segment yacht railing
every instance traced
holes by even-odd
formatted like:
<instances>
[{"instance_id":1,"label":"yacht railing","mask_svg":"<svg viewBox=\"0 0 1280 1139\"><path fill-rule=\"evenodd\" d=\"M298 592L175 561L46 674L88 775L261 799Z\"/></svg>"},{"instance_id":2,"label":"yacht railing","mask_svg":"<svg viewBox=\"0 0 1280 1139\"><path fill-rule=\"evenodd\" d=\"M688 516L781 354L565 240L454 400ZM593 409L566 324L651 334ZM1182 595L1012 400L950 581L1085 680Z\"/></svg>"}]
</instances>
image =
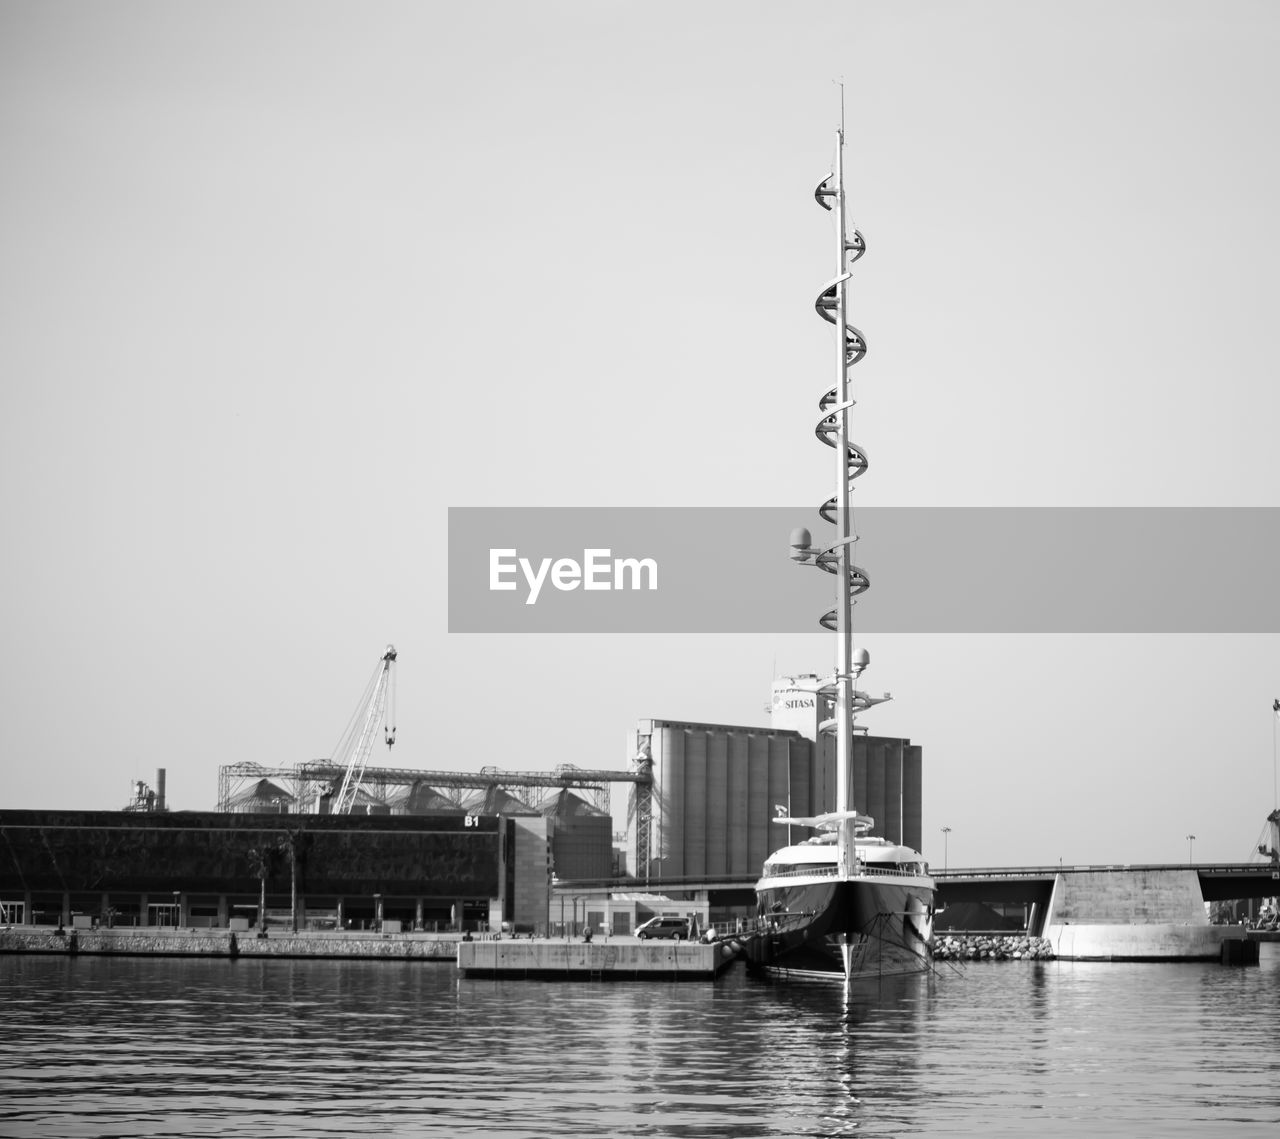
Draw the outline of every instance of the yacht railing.
<instances>
[{"instance_id":1,"label":"yacht railing","mask_svg":"<svg viewBox=\"0 0 1280 1139\"><path fill-rule=\"evenodd\" d=\"M815 864L816 865L794 867L784 870L767 870L763 876L770 879L779 878L783 879L801 877L836 877L838 873L837 867L833 865ZM929 877L921 870L907 869L897 865L888 866L865 863L859 863L859 874L869 876L902 877Z\"/></svg>"}]
</instances>

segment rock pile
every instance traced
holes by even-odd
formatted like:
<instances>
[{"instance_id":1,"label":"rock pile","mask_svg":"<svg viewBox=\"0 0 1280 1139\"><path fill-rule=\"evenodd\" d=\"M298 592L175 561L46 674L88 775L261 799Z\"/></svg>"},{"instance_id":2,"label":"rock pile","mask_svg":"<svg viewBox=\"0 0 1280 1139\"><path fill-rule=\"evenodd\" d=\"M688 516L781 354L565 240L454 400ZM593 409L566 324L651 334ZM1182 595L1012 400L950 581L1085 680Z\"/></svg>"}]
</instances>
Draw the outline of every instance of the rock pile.
<instances>
[{"instance_id":1,"label":"rock pile","mask_svg":"<svg viewBox=\"0 0 1280 1139\"><path fill-rule=\"evenodd\" d=\"M935 937L933 945L933 957L939 960L1041 960L1052 959L1054 955L1051 942L1042 938L1033 938L1021 935L1002 936L980 935L942 935Z\"/></svg>"}]
</instances>

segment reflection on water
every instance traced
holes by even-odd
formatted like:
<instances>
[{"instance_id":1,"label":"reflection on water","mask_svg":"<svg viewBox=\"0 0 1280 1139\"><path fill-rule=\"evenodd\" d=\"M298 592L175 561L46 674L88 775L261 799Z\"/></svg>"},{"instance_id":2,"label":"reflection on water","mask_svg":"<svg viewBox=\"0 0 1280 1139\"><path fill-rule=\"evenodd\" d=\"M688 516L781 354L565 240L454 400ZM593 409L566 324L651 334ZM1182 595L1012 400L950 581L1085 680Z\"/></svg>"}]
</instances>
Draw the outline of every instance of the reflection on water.
<instances>
[{"instance_id":1,"label":"reflection on water","mask_svg":"<svg viewBox=\"0 0 1280 1139\"><path fill-rule=\"evenodd\" d=\"M1028 963L979 964L854 988L760 983L737 968L715 983L561 983L460 980L451 965L439 963L1 957L0 1134L13 1136L608 1135L680 1136L1117 1135L1209 1134L1233 1120L1232 1135L1273 1135L1280 1120L1280 1056L1274 1018L1280 1007L1280 946L1267 945L1261 966Z\"/></svg>"}]
</instances>

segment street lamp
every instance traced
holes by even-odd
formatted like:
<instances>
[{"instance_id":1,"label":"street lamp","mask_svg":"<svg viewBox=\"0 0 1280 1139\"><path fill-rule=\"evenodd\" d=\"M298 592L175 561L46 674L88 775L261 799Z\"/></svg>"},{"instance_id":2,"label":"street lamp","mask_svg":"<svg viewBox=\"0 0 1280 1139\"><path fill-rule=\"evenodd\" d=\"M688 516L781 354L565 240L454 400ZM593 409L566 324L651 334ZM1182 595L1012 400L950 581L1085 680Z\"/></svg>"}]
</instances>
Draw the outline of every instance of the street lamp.
<instances>
[{"instance_id":1,"label":"street lamp","mask_svg":"<svg viewBox=\"0 0 1280 1139\"><path fill-rule=\"evenodd\" d=\"M944 874L947 870L948 864L948 837L952 828L948 826L944 826L940 829L944 835Z\"/></svg>"},{"instance_id":2,"label":"street lamp","mask_svg":"<svg viewBox=\"0 0 1280 1139\"><path fill-rule=\"evenodd\" d=\"M1189 865L1193 864L1193 845L1196 837L1193 833L1186 836L1189 846Z\"/></svg>"}]
</instances>

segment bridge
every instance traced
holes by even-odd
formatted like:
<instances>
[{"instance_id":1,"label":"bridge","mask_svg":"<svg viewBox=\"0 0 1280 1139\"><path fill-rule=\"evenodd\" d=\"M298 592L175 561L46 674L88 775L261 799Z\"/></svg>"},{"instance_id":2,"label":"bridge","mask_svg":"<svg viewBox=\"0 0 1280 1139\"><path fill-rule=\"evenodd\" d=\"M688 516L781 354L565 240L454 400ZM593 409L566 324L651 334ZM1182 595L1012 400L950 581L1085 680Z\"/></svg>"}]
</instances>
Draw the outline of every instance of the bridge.
<instances>
[{"instance_id":1,"label":"bridge","mask_svg":"<svg viewBox=\"0 0 1280 1139\"><path fill-rule=\"evenodd\" d=\"M937 887L938 908L964 902L1006 905L1047 905L1059 875L1069 878L1082 875L1128 876L1193 872L1198 880L1203 901L1209 902L1280 896L1280 865L1273 863L1237 863L1165 864L1117 864L958 869L953 871L931 871Z\"/></svg>"},{"instance_id":2,"label":"bridge","mask_svg":"<svg viewBox=\"0 0 1280 1139\"><path fill-rule=\"evenodd\" d=\"M974 868L948 871L929 870L937 887L938 908L964 901L1014 905L1047 902L1059 874L1067 877L1088 874L1125 875L1154 872L1196 873L1204 902L1280 896L1280 867L1273 863L1164 864L1116 864ZM727 875L704 875L681 877L655 877L646 883L630 878L608 878L557 882L557 889L572 889L577 894L596 896L618 891L636 891L709 894L753 892L757 876Z\"/></svg>"},{"instance_id":3,"label":"bridge","mask_svg":"<svg viewBox=\"0 0 1280 1139\"><path fill-rule=\"evenodd\" d=\"M935 872L937 925L945 928L947 909L967 903L1020 910L1015 920L1032 936L1050 938L1061 957L1120 959L1217 958L1223 934L1232 927L1210 925L1204 903L1280 896L1280 862L1254 863L1154 864L994 867ZM627 879L557 881L552 884L555 894L583 898L636 890L701 899L715 906L754 906L754 877L704 876L652 879L646 884Z\"/></svg>"}]
</instances>

